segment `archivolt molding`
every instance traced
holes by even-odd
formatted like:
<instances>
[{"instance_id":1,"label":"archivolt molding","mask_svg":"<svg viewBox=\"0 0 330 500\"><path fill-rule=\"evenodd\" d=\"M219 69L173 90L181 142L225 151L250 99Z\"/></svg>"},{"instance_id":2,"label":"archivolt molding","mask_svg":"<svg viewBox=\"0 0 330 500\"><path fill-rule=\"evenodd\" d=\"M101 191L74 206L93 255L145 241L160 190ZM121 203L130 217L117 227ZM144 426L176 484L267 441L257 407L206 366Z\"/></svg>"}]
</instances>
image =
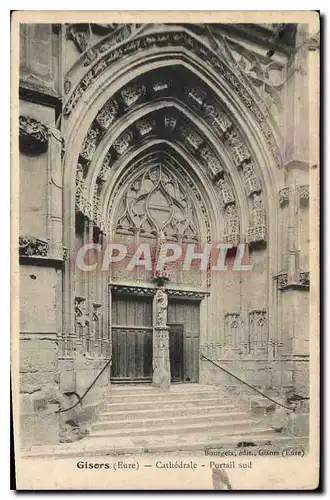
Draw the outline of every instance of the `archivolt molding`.
<instances>
[{"instance_id":1,"label":"archivolt molding","mask_svg":"<svg viewBox=\"0 0 330 500\"><path fill-rule=\"evenodd\" d=\"M166 138L171 137L178 141L185 150L196 157L203 168L208 170L213 181L219 187L227 221L227 228L224 235L225 242L237 244L240 238L240 233L237 213L235 208L227 206L235 203L235 197L229 182L228 171L225 177L225 169L217 154L208 143L208 139L183 118L173 108L162 108L134 121L130 121L126 129L116 136L112 127L111 132L112 141L96 177L96 184L94 190L94 201L98 197L110 173L122 159L128 151L138 143L154 137L157 130ZM212 120L217 120L222 139L222 144L226 147L241 178L245 188L246 196L251 198L251 219L249 233L249 243L254 244L254 235L263 235L262 241L265 241L265 225L256 227L253 205L253 196L261 193L261 184L257 176L248 146L243 141L240 135L233 129L233 125L226 115L206 103L207 111ZM87 171L95 153L102 129L98 128L95 121L88 132L80 155L80 159L84 166L79 165L78 171ZM260 242L260 236L255 240ZM195 91L194 99L198 96ZM259 195L260 206L262 203ZM193 92L189 91L188 96ZM109 106L108 102L105 107Z\"/></svg>"},{"instance_id":2,"label":"archivolt molding","mask_svg":"<svg viewBox=\"0 0 330 500\"><path fill-rule=\"evenodd\" d=\"M206 62L227 85L234 90L235 93L249 111L251 117L257 124L277 164L281 166L281 160L278 146L273 132L269 123L269 118L264 115L256 98L248 87L246 80L232 70L214 51L209 49L202 41L185 29L180 30L154 33L143 36L138 36L127 42L123 42L115 49L110 48L108 51L100 52L96 61L76 86L73 91L69 96L65 104L63 113L65 117L69 117L86 91L90 89L94 82L114 64L123 59L126 61L126 57L137 52L142 59L147 55L143 52L157 49L162 50L166 47L175 50L186 50L205 63Z\"/></svg>"}]
</instances>

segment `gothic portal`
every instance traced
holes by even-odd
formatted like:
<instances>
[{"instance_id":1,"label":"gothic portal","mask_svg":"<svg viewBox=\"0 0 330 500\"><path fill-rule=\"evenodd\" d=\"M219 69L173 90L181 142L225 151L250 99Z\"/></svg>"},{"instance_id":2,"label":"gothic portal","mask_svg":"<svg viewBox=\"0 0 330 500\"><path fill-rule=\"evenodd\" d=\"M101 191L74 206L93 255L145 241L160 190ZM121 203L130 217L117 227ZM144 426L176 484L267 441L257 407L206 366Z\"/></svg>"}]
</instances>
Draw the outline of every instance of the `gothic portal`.
<instances>
[{"instance_id":1,"label":"gothic portal","mask_svg":"<svg viewBox=\"0 0 330 500\"><path fill-rule=\"evenodd\" d=\"M218 384L236 390L234 381L211 363L216 362L259 389L281 394L289 389L307 397L309 361L309 202L308 79L303 68L313 47L306 26L286 25L284 37L275 39L276 25L121 24L117 25L83 24L76 25L22 24L21 29L20 86L20 294L21 410L27 445L41 440L41 427L46 429L42 441L57 442L70 417L49 411L52 404L67 405L90 386L107 362L112 359L70 421L75 420L83 427L94 419L106 391L118 383L150 383L167 389L174 383ZM214 247L227 244L227 256L222 269L202 255L207 246ZM164 248L180 248L180 255L163 265ZM201 255L188 266L185 259L193 247ZM244 252L244 269L233 268L238 252ZM109 245L123 245L125 255L109 253Z\"/></svg>"}]
</instances>

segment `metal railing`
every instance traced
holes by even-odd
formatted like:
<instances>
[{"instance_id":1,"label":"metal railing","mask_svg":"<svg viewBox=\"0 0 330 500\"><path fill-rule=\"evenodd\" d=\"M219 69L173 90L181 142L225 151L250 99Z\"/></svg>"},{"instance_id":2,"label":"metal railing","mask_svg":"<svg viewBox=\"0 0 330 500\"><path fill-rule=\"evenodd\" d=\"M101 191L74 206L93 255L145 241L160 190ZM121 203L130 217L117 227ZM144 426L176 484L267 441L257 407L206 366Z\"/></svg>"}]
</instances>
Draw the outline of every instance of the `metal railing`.
<instances>
[{"instance_id":1,"label":"metal railing","mask_svg":"<svg viewBox=\"0 0 330 500\"><path fill-rule=\"evenodd\" d=\"M102 369L90 385L86 390L82 396L79 396L79 394L75 392L67 392L63 394L69 396L74 395L75 395L78 399L76 403L72 406L68 408L58 410L54 413L63 413L73 409L79 404L82 404L82 402L85 397L106 369L110 364L112 360L112 356L110 358Z\"/></svg>"},{"instance_id":2,"label":"metal railing","mask_svg":"<svg viewBox=\"0 0 330 500\"><path fill-rule=\"evenodd\" d=\"M251 385L247 382L240 378L221 366L216 363L212 360L205 356L205 355L201 354L201 359L204 359L203 358L211 363L215 366L231 376L248 387L253 390L260 395L279 406L284 408L293 412L295 411L295 408L289 407L282 404L270 397L265 394Z\"/></svg>"}]
</instances>

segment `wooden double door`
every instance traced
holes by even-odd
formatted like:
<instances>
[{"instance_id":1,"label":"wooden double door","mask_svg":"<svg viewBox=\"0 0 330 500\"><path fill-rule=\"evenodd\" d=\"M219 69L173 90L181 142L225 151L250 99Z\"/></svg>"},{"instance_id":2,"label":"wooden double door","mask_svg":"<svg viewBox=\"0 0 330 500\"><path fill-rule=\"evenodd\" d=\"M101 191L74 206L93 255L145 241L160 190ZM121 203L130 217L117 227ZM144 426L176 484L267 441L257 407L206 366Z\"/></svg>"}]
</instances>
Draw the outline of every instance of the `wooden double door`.
<instances>
[{"instance_id":1,"label":"wooden double door","mask_svg":"<svg viewBox=\"0 0 330 500\"><path fill-rule=\"evenodd\" d=\"M112 363L111 378L113 382L151 382L152 378L153 332L152 317L152 298L132 296L112 296ZM171 374L171 382L198 382L199 322L199 302L191 301L175 301L170 299L168 307L169 347Z\"/></svg>"}]
</instances>

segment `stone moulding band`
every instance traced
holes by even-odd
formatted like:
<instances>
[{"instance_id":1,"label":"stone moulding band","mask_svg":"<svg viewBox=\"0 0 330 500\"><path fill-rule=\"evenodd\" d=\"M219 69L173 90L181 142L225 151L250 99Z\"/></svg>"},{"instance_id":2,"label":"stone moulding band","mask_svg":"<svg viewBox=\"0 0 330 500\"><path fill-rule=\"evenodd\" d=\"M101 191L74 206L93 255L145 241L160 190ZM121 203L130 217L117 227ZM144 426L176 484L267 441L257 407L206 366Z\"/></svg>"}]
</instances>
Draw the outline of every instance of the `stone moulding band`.
<instances>
[{"instance_id":1,"label":"stone moulding band","mask_svg":"<svg viewBox=\"0 0 330 500\"><path fill-rule=\"evenodd\" d=\"M154 296L157 291L157 287L148 287L134 286L124 285L110 284L111 292L119 294L131 295L150 296ZM181 290L166 288L165 291L170 297L177 297L188 298L197 300L201 300L211 293L203 291L187 290Z\"/></svg>"}]
</instances>

